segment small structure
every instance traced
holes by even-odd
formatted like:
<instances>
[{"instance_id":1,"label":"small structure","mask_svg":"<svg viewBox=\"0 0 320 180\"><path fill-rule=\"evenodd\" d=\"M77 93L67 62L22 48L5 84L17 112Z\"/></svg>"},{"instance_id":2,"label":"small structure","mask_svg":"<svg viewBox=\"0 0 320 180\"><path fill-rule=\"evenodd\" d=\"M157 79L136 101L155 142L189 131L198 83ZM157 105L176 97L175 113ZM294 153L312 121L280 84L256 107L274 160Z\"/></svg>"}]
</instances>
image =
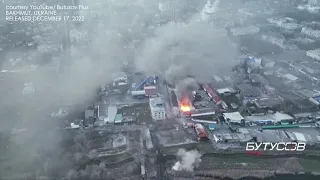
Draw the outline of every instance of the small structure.
<instances>
[{"instance_id":1,"label":"small structure","mask_svg":"<svg viewBox=\"0 0 320 180\"><path fill-rule=\"evenodd\" d=\"M127 145L127 137L121 134L118 134L117 136L113 138L112 144L113 148L117 148L122 147Z\"/></svg>"},{"instance_id":2,"label":"small structure","mask_svg":"<svg viewBox=\"0 0 320 180\"><path fill-rule=\"evenodd\" d=\"M209 130L214 130L214 124L209 124Z\"/></svg>"},{"instance_id":3,"label":"small structure","mask_svg":"<svg viewBox=\"0 0 320 180\"><path fill-rule=\"evenodd\" d=\"M158 76L156 75L154 75L152 76L145 77L141 79L135 83L133 83L131 89L131 93L133 97L139 97L150 96L146 93L153 94L155 93L153 92L157 90L155 85L157 84ZM145 88L145 87L149 87L147 86L152 86L146 89Z\"/></svg>"},{"instance_id":4,"label":"small structure","mask_svg":"<svg viewBox=\"0 0 320 180\"><path fill-rule=\"evenodd\" d=\"M220 97L216 94L208 84L203 84L201 85L203 89L208 95L212 100L213 102L217 104L221 102L222 101Z\"/></svg>"},{"instance_id":5,"label":"small structure","mask_svg":"<svg viewBox=\"0 0 320 180\"><path fill-rule=\"evenodd\" d=\"M150 131L147 127L142 133L142 139L145 140L145 147L149 150L150 150L154 147L153 144L151 136Z\"/></svg>"},{"instance_id":6,"label":"small structure","mask_svg":"<svg viewBox=\"0 0 320 180\"><path fill-rule=\"evenodd\" d=\"M297 77L293 75L288 73L288 74L283 75L284 78L288 80L293 82L294 81L298 80L298 77Z\"/></svg>"},{"instance_id":7,"label":"small structure","mask_svg":"<svg viewBox=\"0 0 320 180\"><path fill-rule=\"evenodd\" d=\"M157 90L156 86L146 86L144 87L145 95L150 97L158 95L157 94Z\"/></svg>"},{"instance_id":8,"label":"small structure","mask_svg":"<svg viewBox=\"0 0 320 180\"><path fill-rule=\"evenodd\" d=\"M232 88L223 88L215 90L221 95L226 95L224 96L231 95L233 93L235 93L235 90Z\"/></svg>"},{"instance_id":9,"label":"small structure","mask_svg":"<svg viewBox=\"0 0 320 180\"><path fill-rule=\"evenodd\" d=\"M161 97L153 97L155 98L150 98L149 100L149 104L151 112L152 118L155 120L164 120L166 118L166 114L163 99L162 101Z\"/></svg>"},{"instance_id":10,"label":"small structure","mask_svg":"<svg viewBox=\"0 0 320 180\"><path fill-rule=\"evenodd\" d=\"M316 49L314 50L310 50L306 52L306 54L307 56L316 60L320 61L320 49ZM319 33L320 35L320 31L318 31Z\"/></svg>"},{"instance_id":11,"label":"small structure","mask_svg":"<svg viewBox=\"0 0 320 180\"><path fill-rule=\"evenodd\" d=\"M233 112L231 113L223 113L223 115L224 119L231 123L240 124L243 120L244 122L244 119L242 115L238 112Z\"/></svg>"},{"instance_id":12,"label":"small structure","mask_svg":"<svg viewBox=\"0 0 320 180\"><path fill-rule=\"evenodd\" d=\"M118 110L116 106L109 106L108 109L108 113L107 113L108 115L105 119L105 123L114 123L115 118L117 114L117 110Z\"/></svg>"},{"instance_id":13,"label":"small structure","mask_svg":"<svg viewBox=\"0 0 320 180\"><path fill-rule=\"evenodd\" d=\"M117 124L122 123L123 119L123 115L121 114L117 114L114 119L114 123Z\"/></svg>"}]
</instances>

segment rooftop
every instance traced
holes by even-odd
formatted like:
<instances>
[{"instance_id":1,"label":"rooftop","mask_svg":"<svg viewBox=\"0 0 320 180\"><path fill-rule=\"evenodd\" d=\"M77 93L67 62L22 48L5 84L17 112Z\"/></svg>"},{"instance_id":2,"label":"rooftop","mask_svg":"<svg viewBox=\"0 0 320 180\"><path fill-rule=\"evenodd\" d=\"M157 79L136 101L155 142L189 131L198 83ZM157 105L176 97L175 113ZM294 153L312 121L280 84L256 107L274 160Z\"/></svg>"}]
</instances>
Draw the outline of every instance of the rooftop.
<instances>
[{"instance_id":1,"label":"rooftop","mask_svg":"<svg viewBox=\"0 0 320 180\"><path fill-rule=\"evenodd\" d=\"M247 121L256 121L265 120L269 120L273 121L278 122L282 120L293 120L293 117L292 117L287 114L282 113L278 112L277 112L273 114L268 114L260 116L246 116L244 119Z\"/></svg>"},{"instance_id":2,"label":"rooftop","mask_svg":"<svg viewBox=\"0 0 320 180\"><path fill-rule=\"evenodd\" d=\"M223 113L223 117L224 115L225 119L229 119L231 121L240 121L244 119L242 115L238 112L233 112L231 113Z\"/></svg>"},{"instance_id":3,"label":"rooftop","mask_svg":"<svg viewBox=\"0 0 320 180\"><path fill-rule=\"evenodd\" d=\"M307 56L317 60L320 61L320 49L316 49L314 50L310 50L306 52L306 54Z\"/></svg>"},{"instance_id":4,"label":"rooftop","mask_svg":"<svg viewBox=\"0 0 320 180\"><path fill-rule=\"evenodd\" d=\"M195 141L193 141L187 137L188 134L183 131L174 129L175 130L165 131L160 131L156 133L156 135L158 139L160 144L165 147L170 146L180 145L185 144L193 143Z\"/></svg>"},{"instance_id":5,"label":"rooftop","mask_svg":"<svg viewBox=\"0 0 320 180\"><path fill-rule=\"evenodd\" d=\"M258 83L265 84L265 85L269 84L268 80L259 74L250 74L248 75L250 79L253 83Z\"/></svg>"},{"instance_id":6,"label":"rooftop","mask_svg":"<svg viewBox=\"0 0 320 180\"><path fill-rule=\"evenodd\" d=\"M260 94L261 90L260 92L259 88L255 87L250 84L238 84L236 87L242 92L244 96L260 95Z\"/></svg>"},{"instance_id":7,"label":"rooftop","mask_svg":"<svg viewBox=\"0 0 320 180\"><path fill-rule=\"evenodd\" d=\"M277 98L273 98L269 97L271 98L262 98L255 101L256 105L260 108L268 107L272 107L278 105L282 104L281 103L281 100Z\"/></svg>"},{"instance_id":8,"label":"rooftop","mask_svg":"<svg viewBox=\"0 0 320 180\"><path fill-rule=\"evenodd\" d=\"M236 91L232 88L223 88L215 90L220 94L230 93L234 93Z\"/></svg>"},{"instance_id":9,"label":"rooftop","mask_svg":"<svg viewBox=\"0 0 320 180\"><path fill-rule=\"evenodd\" d=\"M149 98L150 109L151 108L153 110L165 111L164 103L161 97L156 97L152 98Z\"/></svg>"}]
</instances>

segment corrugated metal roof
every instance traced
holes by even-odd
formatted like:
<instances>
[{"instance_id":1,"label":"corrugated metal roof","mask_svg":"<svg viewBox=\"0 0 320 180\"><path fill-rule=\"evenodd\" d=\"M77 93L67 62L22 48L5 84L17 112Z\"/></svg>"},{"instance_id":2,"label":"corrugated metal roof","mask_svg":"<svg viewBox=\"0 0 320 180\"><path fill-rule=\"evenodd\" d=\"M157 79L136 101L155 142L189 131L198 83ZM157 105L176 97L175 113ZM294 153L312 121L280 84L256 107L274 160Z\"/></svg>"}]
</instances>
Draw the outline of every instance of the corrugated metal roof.
<instances>
[{"instance_id":1,"label":"corrugated metal roof","mask_svg":"<svg viewBox=\"0 0 320 180\"><path fill-rule=\"evenodd\" d=\"M202 86L203 88L212 99L215 103L217 103L221 101L220 97L215 93L214 92L207 84L203 84Z\"/></svg>"}]
</instances>

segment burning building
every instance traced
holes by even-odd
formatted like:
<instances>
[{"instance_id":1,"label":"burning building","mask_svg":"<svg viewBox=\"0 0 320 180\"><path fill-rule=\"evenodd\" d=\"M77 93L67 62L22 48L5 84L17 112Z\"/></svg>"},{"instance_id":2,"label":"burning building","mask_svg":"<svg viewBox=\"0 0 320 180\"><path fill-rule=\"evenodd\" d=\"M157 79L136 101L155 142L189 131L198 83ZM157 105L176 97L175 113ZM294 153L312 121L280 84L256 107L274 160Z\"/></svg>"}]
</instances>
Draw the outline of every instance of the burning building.
<instances>
[{"instance_id":1,"label":"burning building","mask_svg":"<svg viewBox=\"0 0 320 180\"><path fill-rule=\"evenodd\" d=\"M187 116L191 116L191 111L193 108L192 103L188 95L188 93L183 93L181 97L178 100L179 109L182 114L182 115Z\"/></svg>"}]
</instances>

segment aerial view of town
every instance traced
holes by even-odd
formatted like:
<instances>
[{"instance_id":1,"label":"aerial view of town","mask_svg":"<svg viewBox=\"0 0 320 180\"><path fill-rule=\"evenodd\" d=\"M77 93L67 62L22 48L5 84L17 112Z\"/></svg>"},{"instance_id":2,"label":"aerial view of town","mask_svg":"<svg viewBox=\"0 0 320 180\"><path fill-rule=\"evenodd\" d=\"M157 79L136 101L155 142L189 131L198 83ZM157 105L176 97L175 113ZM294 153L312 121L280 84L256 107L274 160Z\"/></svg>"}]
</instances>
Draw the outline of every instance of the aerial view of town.
<instances>
[{"instance_id":1,"label":"aerial view of town","mask_svg":"<svg viewBox=\"0 0 320 180\"><path fill-rule=\"evenodd\" d=\"M320 180L320 0L314 0L145 0L44 0L14 0L8 1L2 0L0 6L8 15L1 17L0 35L0 179L73 180L92 180L96 179L113 180L261 180ZM31 21L17 15L30 5L46 9ZM47 10L59 6L58 10Z\"/></svg>"}]
</instances>

